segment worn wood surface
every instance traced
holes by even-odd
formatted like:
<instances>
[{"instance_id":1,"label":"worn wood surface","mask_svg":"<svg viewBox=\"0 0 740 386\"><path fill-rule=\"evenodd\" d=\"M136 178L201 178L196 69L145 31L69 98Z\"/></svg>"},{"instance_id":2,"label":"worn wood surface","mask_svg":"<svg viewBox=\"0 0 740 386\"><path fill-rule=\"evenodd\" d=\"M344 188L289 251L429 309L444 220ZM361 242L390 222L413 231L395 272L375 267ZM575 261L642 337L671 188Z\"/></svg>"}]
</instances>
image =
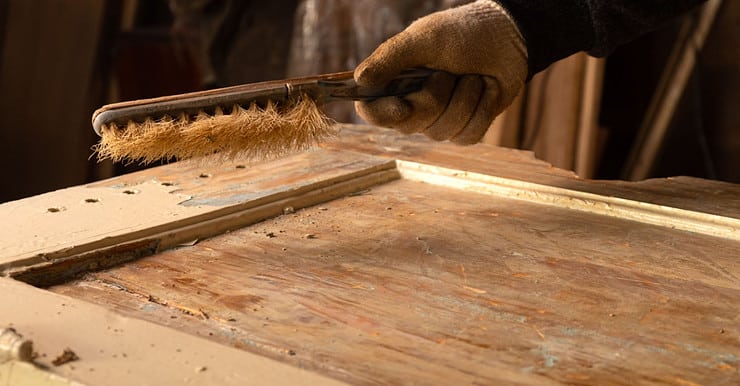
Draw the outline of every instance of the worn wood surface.
<instances>
[{"instance_id":1,"label":"worn wood surface","mask_svg":"<svg viewBox=\"0 0 740 386\"><path fill-rule=\"evenodd\" d=\"M293 385L300 384L323 385L337 385L341 383L314 373L201 338L188 333L134 318L123 316L111 310L80 300L58 295L8 278L0 278L0 324L4 327L10 325L26 338L32 340L36 356L35 371L22 363L0 365L0 384L5 386L100 385L112 386L147 385ZM55 367L53 361L67 349L73 351L79 359Z\"/></svg>"},{"instance_id":2,"label":"worn wood surface","mask_svg":"<svg viewBox=\"0 0 740 386\"><path fill-rule=\"evenodd\" d=\"M365 126L347 126L338 140L310 153L236 169L236 165L173 164L90 185L87 189L122 189L153 181L171 184L169 194L189 197L146 207L152 212L133 228L142 235L121 239L70 231L63 244L50 237L44 262L14 260L17 264L4 273L40 285L84 272L75 280L49 287L52 292L94 303L131 318L145 320L231 348L248 351L354 384L400 383L439 384L737 384L740 379L740 237L740 186L687 178L652 180L637 184L585 180L536 160L528 153L479 145L465 148ZM105 269L111 252L150 256ZM0 207L0 215L10 219L7 230L24 223L8 205ZM56 226L74 230L72 223L95 224L95 220L80 216ZM176 212L191 205L210 214ZM14 203L16 209L35 200Z\"/></svg>"},{"instance_id":3,"label":"worn wood surface","mask_svg":"<svg viewBox=\"0 0 740 386\"><path fill-rule=\"evenodd\" d=\"M370 126L351 126L342 132L341 140L325 144L327 148L353 151L395 159L406 160L517 180L541 184L611 197L616 197L698 212L740 219L740 185L688 177L659 178L636 182L591 180L579 178L572 172L556 168L534 158L532 153L483 145L479 145L463 148L446 143L432 143L421 135L401 136L389 130L379 130Z\"/></svg>"},{"instance_id":4,"label":"worn wood surface","mask_svg":"<svg viewBox=\"0 0 740 386\"><path fill-rule=\"evenodd\" d=\"M417 382L431 385L442 379L462 384L547 383L615 384L660 383L733 384L738 381L740 285L739 242L719 242L714 238L626 221L402 180L376 187L362 195L343 198L185 247L154 256L51 289L64 294L108 305L119 311L292 363L351 383L364 384Z\"/></svg>"},{"instance_id":5,"label":"worn wood surface","mask_svg":"<svg viewBox=\"0 0 740 386\"><path fill-rule=\"evenodd\" d=\"M311 205L397 177L392 161L340 152L307 152L276 161L248 165L232 162L221 164L192 162L175 164L84 186L78 186L0 205L0 215L23 220L0 222L0 270L33 265L53 265L57 260L93 253L93 258L102 258L93 252L103 250L103 255L125 243L154 244L153 249L163 249L213 235L282 213L284 206L298 208Z\"/></svg>"}]
</instances>

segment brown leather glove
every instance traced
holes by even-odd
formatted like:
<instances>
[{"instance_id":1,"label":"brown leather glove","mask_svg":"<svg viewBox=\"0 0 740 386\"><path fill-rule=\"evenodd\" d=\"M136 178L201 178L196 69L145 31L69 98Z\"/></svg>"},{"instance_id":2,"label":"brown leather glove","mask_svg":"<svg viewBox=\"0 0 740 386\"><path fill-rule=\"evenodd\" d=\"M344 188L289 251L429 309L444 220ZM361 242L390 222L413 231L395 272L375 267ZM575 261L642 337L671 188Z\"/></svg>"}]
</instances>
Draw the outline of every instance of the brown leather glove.
<instances>
[{"instance_id":1,"label":"brown leather glove","mask_svg":"<svg viewBox=\"0 0 740 386\"><path fill-rule=\"evenodd\" d=\"M368 102L356 102L355 107L361 117L372 124L395 128L404 133L422 132L436 140L448 140L461 144L474 144L482 138L495 117L509 105L522 88L528 72L526 47L517 27L499 4L491 0L479 0L473 3L428 15L416 21L405 30L380 45L354 72L356 83L365 86L381 86L407 68L424 67L439 70L426 81L422 90L402 97L387 97Z\"/></svg>"}]
</instances>

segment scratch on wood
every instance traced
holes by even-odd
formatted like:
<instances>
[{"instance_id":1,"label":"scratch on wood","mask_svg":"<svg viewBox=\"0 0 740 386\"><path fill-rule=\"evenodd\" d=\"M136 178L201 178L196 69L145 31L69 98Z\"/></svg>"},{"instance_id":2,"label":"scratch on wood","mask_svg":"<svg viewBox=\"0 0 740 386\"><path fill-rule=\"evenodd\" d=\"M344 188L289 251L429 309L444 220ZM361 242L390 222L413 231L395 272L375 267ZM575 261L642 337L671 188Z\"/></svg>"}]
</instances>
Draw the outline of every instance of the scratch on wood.
<instances>
[{"instance_id":1,"label":"scratch on wood","mask_svg":"<svg viewBox=\"0 0 740 386\"><path fill-rule=\"evenodd\" d=\"M464 286L462 287L472 292L479 294L484 294L488 292L485 290L480 289L468 286Z\"/></svg>"}]
</instances>

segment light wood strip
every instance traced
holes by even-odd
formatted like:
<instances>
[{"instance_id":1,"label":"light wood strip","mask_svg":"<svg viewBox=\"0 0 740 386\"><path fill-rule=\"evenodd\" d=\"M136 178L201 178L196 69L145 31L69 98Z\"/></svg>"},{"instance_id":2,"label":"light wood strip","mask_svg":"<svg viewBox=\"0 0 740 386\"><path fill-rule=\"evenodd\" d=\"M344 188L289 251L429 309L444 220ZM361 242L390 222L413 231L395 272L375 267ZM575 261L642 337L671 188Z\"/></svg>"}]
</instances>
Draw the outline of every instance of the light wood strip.
<instances>
[{"instance_id":1,"label":"light wood strip","mask_svg":"<svg viewBox=\"0 0 740 386\"><path fill-rule=\"evenodd\" d=\"M400 174L405 179L482 193L490 194L584 212L629 220L633 221L733 240L740 241L740 220L733 218L681 209L615 197L606 196L499 177L406 161L397 161Z\"/></svg>"}]
</instances>

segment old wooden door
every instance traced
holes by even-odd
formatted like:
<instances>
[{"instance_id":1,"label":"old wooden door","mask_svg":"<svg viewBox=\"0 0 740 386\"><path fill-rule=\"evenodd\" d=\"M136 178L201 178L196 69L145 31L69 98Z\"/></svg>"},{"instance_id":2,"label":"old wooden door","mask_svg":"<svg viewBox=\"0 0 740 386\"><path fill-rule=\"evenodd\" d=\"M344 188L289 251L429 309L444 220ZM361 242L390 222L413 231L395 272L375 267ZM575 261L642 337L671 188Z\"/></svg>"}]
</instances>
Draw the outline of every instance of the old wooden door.
<instances>
[{"instance_id":1,"label":"old wooden door","mask_svg":"<svg viewBox=\"0 0 740 386\"><path fill-rule=\"evenodd\" d=\"M269 162L251 164L182 162L1 205L0 264L7 278L0 281L0 320L35 340L38 362L54 373L88 384L257 383L448 384L740 384L740 186L688 178L652 180L639 183L588 181L533 159L528 153L486 146L459 147L369 127L347 126L337 140L317 150ZM58 367L49 363L66 346L80 358Z\"/></svg>"}]
</instances>

